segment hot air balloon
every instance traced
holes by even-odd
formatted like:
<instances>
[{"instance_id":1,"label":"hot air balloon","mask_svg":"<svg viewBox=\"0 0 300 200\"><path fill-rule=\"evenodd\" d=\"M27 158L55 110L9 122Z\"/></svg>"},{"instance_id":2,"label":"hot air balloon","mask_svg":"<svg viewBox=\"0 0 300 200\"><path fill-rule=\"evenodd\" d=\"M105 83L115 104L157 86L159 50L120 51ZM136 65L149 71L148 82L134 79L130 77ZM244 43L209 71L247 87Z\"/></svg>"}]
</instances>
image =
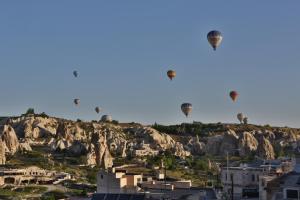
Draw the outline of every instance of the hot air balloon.
<instances>
[{"instance_id":1,"label":"hot air balloon","mask_svg":"<svg viewBox=\"0 0 300 200\"><path fill-rule=\"evenodd\" d=\"M236 91L231 91L230 94L231 99L235 102L237 99L239 95Z\"/></svg>"},{"instance_id":2,"label":"hot air balloon","mask_svg":"<svg viewBox=\"0 0 300 200\"><path fill-rule=\"evenodd\" d=\"M187 118L189 115L192 111L192 104L188 103L183 103L181 106L182 113L183 112L186 116Z\"/></svg>"},{"instance_id":3,"label":"hot air balloon","mask_svg":"<svg viewBox=\"0 0 300 200\"><path fill-rule=\"evenodd\" d=\"M103 115L101 119L102 122L112 122L112 116L108 115Z\"/></svg>"},{"instance_id":4,"label":"hot air balloon","mask_svg":"<svg viewBox=\"0 0 300 200\"><path fill-rule=\"evenodd\" d=\"M78 77L78 72L77 71L73 71L73 73L74 77Z\"/></svg>"},{"instance_id":5,"label":"hot air balloon","mask_svg":"<svg viewBox=\"0 0 300 200\"><path fill-rule=\"evenodd\" d=\"M244 116L243 123L247 125L248 123L248 119L249 118L245 117Z\"/></svg>"},{"instance_id":6,"label":"hot air balloon","mask_svg":"<svg viewBox=\"0 0 300 200\"><path fill-rule=\"evenodd\" d=\"M242 122L243 124L244 117L245 116L241 113L239 113L238 112L237 117L241 124Z\"/></svg>"},{"instance_id":7,"label":"hot air balloon","mask_svg":"<svg viewBox=\"0 0 300 200\"><path fill-rule=\"evenodd\" d=\"M98 107L96 107L95 110L98 115L100 112L100 108Z\"/></svg>"},{"instance_id":8,"label":"hot air balloon","mask_svg":"<svg viewBox=\"0 0 300 200\"><path fill-rule=\"evenodd\" d=\"M210 31L207 35L208 42L210 43L214 50L216 50L217 47L221 44L223 36L222 38L222 36L221 32L216 30L212 30L214 31Z\"/></svg>"},{"instance_id":9,"label":"hot air balloon","mask_svg":"<svg viewBox=\"0 0 300 200\"><path fill-rule=\"evenodd\" d=\"M80 101L79 99L74 99L74 103L75 105L79 105Z\"/></svg>"},{"instance_id":10,"label":"hot air balloon","mask_svg":"<svg viewBox=\"0 0 300 200\"><path fill-rule=\"evenodd\" d=\"M172 70L169 70L167 73L167 75L169 78L171 80L176 77L176 71Z\"/></svg>"}]
</instances>

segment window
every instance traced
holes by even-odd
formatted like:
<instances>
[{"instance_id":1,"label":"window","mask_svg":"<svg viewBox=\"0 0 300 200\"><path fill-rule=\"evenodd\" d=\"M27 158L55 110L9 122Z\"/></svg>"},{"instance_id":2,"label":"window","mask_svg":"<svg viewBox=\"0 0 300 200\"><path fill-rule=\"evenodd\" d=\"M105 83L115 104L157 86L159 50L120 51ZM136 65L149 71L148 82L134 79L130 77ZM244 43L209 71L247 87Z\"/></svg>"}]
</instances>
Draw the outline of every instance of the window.
<instances>
[{"instance_id":1,"label":"window","mask_svg":"<svg viewBox=\"0 0 300 200\"><path fill-rule=\"evenodd\" d=\"M294 199L298 199L298 191L296 190L286 190L286 194L287 198Z\"/></svg>"},{"instance_id":2,"label":"window","mask_svg":"<svg viewBox=\"0 0 300 200\"><path fill-rule=\"evenodd\" d=\"M259 197L259 193L258 189L243 189L242 194L243 197L252 198L257 198Z\"/></svg>"}]
</instances>

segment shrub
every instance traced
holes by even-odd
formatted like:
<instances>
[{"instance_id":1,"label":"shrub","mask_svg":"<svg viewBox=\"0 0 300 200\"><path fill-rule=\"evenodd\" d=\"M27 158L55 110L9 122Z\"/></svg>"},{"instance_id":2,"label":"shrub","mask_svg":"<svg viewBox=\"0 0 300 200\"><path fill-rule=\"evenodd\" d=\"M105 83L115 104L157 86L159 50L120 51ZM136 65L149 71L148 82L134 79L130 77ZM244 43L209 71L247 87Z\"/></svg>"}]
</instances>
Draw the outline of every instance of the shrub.
<instances>
[{"instance_id":1,"label":"shrub","mask_svg":"<svg viewBox=\"0 0 300 200\"><path fill-rule=\"evenodd\" d=\"M35 113L34 108L30 108L26 111L25 115L34 115Z\"/></svg>"},{"instance_id":2,"label":"shrub","mask_svg":"<svg viewBox=\"0 0 300 200\"><path fill-rule=\"evenodd\" d=\"M63 192L59 190L53 190L55 191L51 191L44 194L41 198L43 200L50 200L63 199L67 197L64 193L65 192Z\"/></svg>"}]
</instances>

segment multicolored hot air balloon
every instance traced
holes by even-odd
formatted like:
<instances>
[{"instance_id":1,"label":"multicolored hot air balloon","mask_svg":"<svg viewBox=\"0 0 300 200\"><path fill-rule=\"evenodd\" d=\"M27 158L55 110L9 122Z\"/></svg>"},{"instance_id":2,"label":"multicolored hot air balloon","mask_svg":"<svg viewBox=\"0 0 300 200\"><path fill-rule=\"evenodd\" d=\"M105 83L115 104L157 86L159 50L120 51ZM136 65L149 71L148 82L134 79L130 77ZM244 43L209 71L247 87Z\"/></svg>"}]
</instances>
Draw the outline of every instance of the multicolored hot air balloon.
<instances>
[{"instance_id":1,"label":"multicolored hot air balloon","mask_svg":"<svg viewBox=\"0 0 300 200\"><path fill-rule=\"evenodd\" d=\"M96 107L95 110L98 115L100 112L100 108L98 107Z\"/></svg>"},{"instance_id":2,"label":"multicolored hot air balloon","mask_svg":"<svg viewBox=\"0 0 300 200\"><path fill-rule=\"evenodd\" d=\"M181 105L181 109L183 113L184 113L187 118L189 115L192 111L192 104L190 103L184 103Z\"/></svg>"},{"instance_id":3,"label":"multicolored hot air balloon","mask_svg":"<svg viewBox=\"0 0 300 200\"><path fill-rule=\"evenodd\" d=\"M242 122L243 124L244 117L245 116L241 113L239 113L238 112L237 117L241 124Z\"/></svg>"},{"instance_id":4,"label":"multicolored hot air balloon","mask_svg":"<svg viewBox=\"0 0 300 200\"><path fill-rule=\"evenodd\" d=\"M234 91L231 91L229 95L230 95L230 96L234 103L236 101L239 95L238 92Z\"/></svg>"},{"instance_id":5,"label":"multicolored hot air balloon","mask_svg":"<svg viewBox=\"0 0 300 200\"><path fill-rule=\"evenodd\" d=\"M74 103L76 106L79 105L80 101L79 99L74 99Z\"/></svg>"},{"instance_id":6,"label":"multicolored hot air balloon","mask_svg":"<svg viewBox=\"0 0 300 200\"><path fill-rule=\"evenodd\" d=\"M75 76L77 79L78 75L78 72L77 71L73 71L74 78Z\"/></svg>"},{"instance_id":7,"label":"multicolored hot air balloon","mask_svg":"<svg viewBox=\"0 0 300 200\"><path fill-rule=\"evenodd\" d=\"M172 70L170 70L167 72L167 76L168 76L170 80L173 80L174 77L175 79L176 75L176 71Z\"/></svg>"},{"instance_id":8,"label":"multicolored hot air balloon","mask_svg":"<svg viewBox=\"0 0 300 200\"><path fill-rule=\"evenodd\" d=\"M207 35L208 42L210 43L214 50L216 50L216 49L221 43L223 38L221 32L216 30L212 30L214 31L210 31Z\"/></svg>"}]
</instances>

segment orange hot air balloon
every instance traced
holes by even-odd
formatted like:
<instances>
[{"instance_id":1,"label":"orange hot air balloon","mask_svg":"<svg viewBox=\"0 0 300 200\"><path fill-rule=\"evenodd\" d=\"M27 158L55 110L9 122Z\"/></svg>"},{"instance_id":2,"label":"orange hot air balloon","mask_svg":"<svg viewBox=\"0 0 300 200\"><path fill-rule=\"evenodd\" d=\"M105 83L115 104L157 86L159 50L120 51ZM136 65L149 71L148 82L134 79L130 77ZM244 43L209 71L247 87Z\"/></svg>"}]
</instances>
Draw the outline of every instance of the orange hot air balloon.
<instances>
[{"instance_id":1,"label":"orange hot air balloon","mask_svg":"<svg viewBox=\"0 0 300 200\"><path fill-rule=\"evenodd\" d=\"M235 102L237 99L239 95L236 91L231 91L230 94L231 99Z\"/></svg>"},{"instance_id":2,"label":"orange hot air balloon","mask_svg":"<svg viewBox=\"0 0 300 200\"><path fill-rule=\"evenodd\" d=\"M167 75L170 79L171 80L176 77L176 71L173 70L169 70L167 73Z\"/></svg>"}]
</instances>

